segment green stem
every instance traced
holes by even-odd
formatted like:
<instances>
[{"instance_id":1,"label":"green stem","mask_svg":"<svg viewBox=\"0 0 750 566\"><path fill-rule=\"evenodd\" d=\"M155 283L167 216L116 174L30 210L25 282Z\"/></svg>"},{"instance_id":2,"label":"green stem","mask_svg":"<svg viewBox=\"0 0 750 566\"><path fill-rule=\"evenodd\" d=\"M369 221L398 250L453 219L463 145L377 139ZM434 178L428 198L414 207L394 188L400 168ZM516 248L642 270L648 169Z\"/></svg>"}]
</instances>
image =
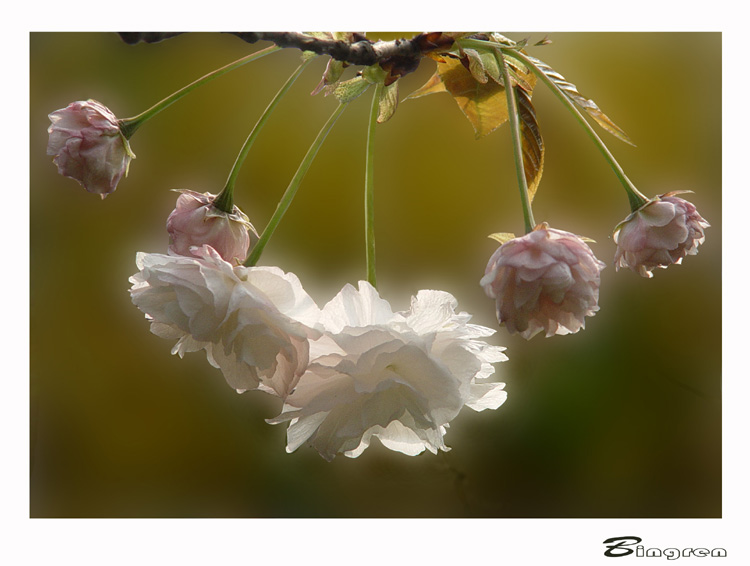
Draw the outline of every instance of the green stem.
<instances>
[{"instance_id":1,"label":"green stem","mask_svg":"<svg viewBox=\"0 0 750 566\"><path fill-rule=\"evenodd\" d=\"M254 142L265 124L280 101L300 75L304 69L312 59L306 59L287 80L269 104L258 120L242 147L236 159L223 189L216 198L212 204L217 208L228 213L232 213L234 208L233 197L234 188L242 166Z\"/></svg>"},{"instance_id":2,"label":"green stem","mask_svg":"<svg viewBox=\"0 0 750 566\"><path fill-rule=\"evenodd\" d=\"M533 72L554 94L573 115L576 120L584 129L602 154L605 159L626 191L631 208L634 212L650 200L639 191L627 177L622 168L592 127L572 101L555 82L551 79L518 49L503 47L495 43L481 40L461 39L460 44L466 47L490 48L501 51L505 55L517 60Z\"/></svg>"},{"instance_id":3,"label":"green stem","mask_svg":"<svg viewBox=\"0 0 750 566\"><path fill-rule=\"evenodd\" d=\"M256 265L264 249L291 203L301 183L329 132L348 104L340 103L313 142L281 199L271 219L261 235L259 240L244 263L245 266L252 266Z\"/></svg>"},{"instance_id":4,"label":"green stem","mask_svg":"<svg viewBox=\"0 0 750 566\"><path fill-rule=\"evenodd\" d=\"M140 114L132 117L120 120L120 130L126 139L130 139L137 129L148 120L184 96L188 94L196 88L216 78L245 64L258 59L273 52L280 50L280 47L274 45L241 58L225 66L215 70L177 91Z\"/></svg>"},{"instance_id":5,"label":"green stem","mask_svg":"<svg viewBox=\"0 0 750 566\"><path fill-rule=\"evenodd\" d=\"M573 115L576 120L588 134L607 162L626 191L632 212L636 210L648 202L648 198L640 192L628 178L622 168L588 121L584 117L572 101L553 80L552 80L527 57L518 50L502 48L502 52L518 60L533 72L555 95Z\"/></svg>"},{"instance_id":6,"label":"green stem","mask_svg":"<svg viewBox=\"0 0 750 566\"><path fill-rule=\"evenodd\" d=\"M521 197L525 228L527 234L533 230L536 224L535 223L531 206L523 161L522 145L516 95L515 88L512 84L506 61L500 53L498 58L501 63L507 103L511 133L513 144L514 157L517 179Z\"/></svg>"},{"instance_id":7,"label":"green stem","mask_svg":"<svg viewBox=\"0 0 750 566\"><path fill-rule=\"evenodd\" d=\"M365 170L365 226L366 248L367 281L374 287L376 286L375 236L374 213L374 144L375 132L379 110L379 103L384 84L378 81L373 97L369 118L367 138Z\"/></svg>"}]
</instances>

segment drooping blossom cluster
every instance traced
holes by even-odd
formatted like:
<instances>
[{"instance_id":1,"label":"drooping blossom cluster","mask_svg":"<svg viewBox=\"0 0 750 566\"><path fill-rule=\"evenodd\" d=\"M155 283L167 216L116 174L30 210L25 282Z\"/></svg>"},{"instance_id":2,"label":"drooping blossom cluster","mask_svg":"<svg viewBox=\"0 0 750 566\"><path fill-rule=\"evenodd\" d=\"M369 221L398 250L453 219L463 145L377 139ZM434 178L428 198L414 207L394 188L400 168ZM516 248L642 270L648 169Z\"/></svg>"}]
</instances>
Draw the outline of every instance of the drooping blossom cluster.
<instances>
[{"instance_id":1,"label":"drooping blossom cluster","mask_svg":"<svg viewBox=\"0 0 750 566\"><path fill-rule=\"evenodd\" d=\"M544 332L547 337L579 332L585 325L585 317L593 316L598 310L598 301L601 271L606 265L596 258L590 248L583 239L569 232L550 228L545 224L541 224L524 236L512 239L501 245L491 257L480 283L489 297L495 299L498 321L506 326L510 333L518 333L528 340L539 332Z\"/></svg>"},{"instance_id":2,"label":"drooping blossom cluster","mask_svg":"<svg viewBox=\"0 0 750 566\"><path fill-rule=\"evenodd\" d=\"M138 253L136 262L140 272L130 277L132 302L143 312L151 323L151 331L159 337L176 340L172 352L181 356L188 352L204 350L210 364L221 370L228 384L238 391L261 389L283 397L287 396L307 367L309 359L309 339L319 334L314 328L319 312L314 302L304 291L297 277L274 267L247 268L230 264L208 245L191 249L191 256Z\"/></svg>"},{"instance_id":3,"label":"drooping blossom cluster","mask_svg":"<svg viewBox=\"0 0 750 566\"><path fill-rule=\"evenodd\" d=\"M423 290L412 298L411 309L396 313L368 282L359 282L359 290L347 284L322 310L306 292L296 276L275 267L246 267L237 263L245 250L249 222L234 223L218 216L218 224L205 230L205 213L200 210L213 202L213 197L183 192L170 219L183 221L166 254L137 253L136 263L139 271L130 278L132 301L145 315L155 335L175 341L172 352L182 357L185 353L204 351L209 363L220 370L228 384L239 392L259 390L283 399L282 413L268 421L274 424L288 422L287 449L289 452L308 442L328 461L340 453L357 458L375 437L387 448L413 456L426 450L436 453L450 449L443 442L449 424L465 405L478 411L497 408L505 401L504 383L488 382L495 370L493 364L506 359L502 348L485 342L496 331L469 323L471 317L465 312L456 312L457 300L445 291ZM245 249L242 253L221 253L209 244L188 245L206 240L220 243L224 250ZM184 238L185 246L174 243Z\"/></svg>"},{"instance_id":4,"label":"drooping blossom cluster","mask_svg":"<svg viewBox=\"0 0 750 566\"><path fill-rule=\"evenodd\" d=\"M191 249L191 256L139 253L137 259L138 272L130 278L132 302L145 314L155 335L176 341L172 351L176 354L204 350L210 364L220 369L229 385L241 392L256 389L284 399L282 414L269 422L289 422L287 450L291 452L307 441L328 461L340 452L354 458L363 452L374 435L385 447L410 455L448 449L443 440L447 427L465 405L475 410L498 408L505 400L504 384L486 382L494 372L493 363L507 359L500 349L481 340L495 331L468 323L470 315L455 312L457 302L450 294L438 291L419 291L407 313L395 313L368 283L360 282L359 291L348 285L321 310L307 294L296 277L277 268L233 266L208 245Z\"/></svg>"},{"instance_id":5,"label":"drooping blossom cluster","mask_svg":"<svg viewBox=\"0 0 750 566\"><path fill-rule=\"evenodd\" d=\"M48 129L49 137L47 154L52 156L60 174L75 179L89 192L100 194L103 199L115 190L122 177L127 174L130 162L135 156L130 148L129 143L122 133L116 116L104 105L94 100L71 102L67 107L52 112L49 116L51 123Z\"/></svg>"},{"instance_id":6,"label":"drooping blossom cluster","mask_svg":"<svg viewBox=\"0 0 750 566\"><path fill-rule=\"evenodd\" d=\"M697 255L699 245L705 241L705 228L711 226L701 216L691 202L675 196L675 192L656 197L631 214L615 228L613 237L616 244L615 269L628 268L644 277L653 278L653 268L665 268L673 264L681 264L686 255Z\"/></svg>"},{"instance_id":7,"label":"drooping blossom cluster","mask_svg":"<svg viewBox=\"0 0 750 566\"><path fill-rule=\"evenodd\" d=\"M584 328L586 318L594 315L599 309L598 302L601 270L605 267L582 238L571 233L551 228L543 222L527 235L505 241L490 258L480 283L489 297L495 300L498 322L505 325L508 331L529 339L543 331L546 337L575 333ZM674 192L653 198L632 213L615 228L614 240L617 245L615 256L616 271L624 267L651 279L653 269L681 263L687 255L695 255L705 239L705 228L711 226L697 211L693 204L676 196Z\"/></svg>"},{"instance_id":8,"label":"drooping blossom cluster","mask_svg":"<svg viewBox=\"0 0 750 566\"><path fill-rule=\"evenodd\" d=\"M214 206L216 195L188 190L180 190L180 195L177 200L176 207L167 219L167 231L170 239L169 252L181 255L192 255L191 247L211 246L222 258L231 263L239 264L244 261L250 248L256 244L259 238L255 229L245 214L235 204L231 213L225 212Z\"/></svg>"},{"instance_id":9,"label":"drooping blossom cluster","mask_svg":"<svg viewBox=\"0 0 750 566\"><path fill-rule=\"evenodd\" d=\"M270 422L274 423L289 422L287 451L292 452L305 442L311 443L325 459L330 460L340 452L350 457L359 456L376 436L385 447L410 455L447 449L443 438L449 424L465 405L477 411L498 408L506 399L504 384L485 382L494 372L493 363L507 359L502 348L487 344L482 339L494 333L491 329L468 323L471 315L456 312L457 300L447 292L422 289L413 299L409 311L396 313L368 282L360 281L358 290L348 284L322 310L323 335L311 343L311 363L295 389L286 399L281 414Z\"/></svg>"},{"instance_id":10,"label":"drooping blossom cluster","mask_svg":"<svg viewBox=\"0 0 750 566\"><path fill-rule=\"evenodd\" d=\"M397 312L368 282L345 286L322 308L307 294L297 276L275 267L244 266L247 257L260 238L246 215L231 202L232 189L217 195L182 189L166 225L169 238L167 253L137 253L137 273L130 277L132 302L144 313L154 335L174 341L173 355L204 351L209 364L220 370L228 385L240 393L254 389L278 397L284 405L270 424L287 423L287 452L292 452L307 443L329 461L339 454L354 458L362 454L376 437L384 447L409 455L449 450L444 438L451 423L465 406L477 411L496 409L506 401L504 383L490 381L497 363L506 360L504 349L484 341L496 331L473 323L450 293L423 289L413 296L408 310ZM486 295L494 300L498 323L527 340L542 332L546 337L578 333L597 312L603 263L595 255L583 237L541 223L524 236L505 238L488 262L480 283ZM105 197L114 191L134 158L128 140L139 122L118 119L107 107L94 100L74 102L50 114L48 151L61 174L77 180L86 190ZM709 226L692 203L668 193L649 200L628 188L634 211L614 229L615 264L651 279L654 269L681 263L687 255L696 255Z\"/></svg>"}]
</instances>

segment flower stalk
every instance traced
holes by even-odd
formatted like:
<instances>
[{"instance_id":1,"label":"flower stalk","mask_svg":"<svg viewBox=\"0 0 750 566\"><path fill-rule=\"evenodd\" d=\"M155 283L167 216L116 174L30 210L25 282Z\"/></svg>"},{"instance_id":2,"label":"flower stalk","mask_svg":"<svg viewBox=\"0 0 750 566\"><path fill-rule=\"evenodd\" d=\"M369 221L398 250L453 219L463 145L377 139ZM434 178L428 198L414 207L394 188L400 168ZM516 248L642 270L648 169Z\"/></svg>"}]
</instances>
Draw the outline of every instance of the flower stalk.
<instances>
[{"instance_id":1,"label":"flower stalk","mask_svg":"<svg viewBox=\"0 0 750 566\"><path fill-rule=\"evenodd\" d=\"M290 205L304 177L331 129L346 107L348 103L340 103L336 109L324 125L311 145L281 199L272 217L261 235L259 240L244 263L248 267L256 265L264 249Z\"/></svg>"},{"instance_id":2,"label":"flower stalk","mask_svg":"<svg viewBox=\"0 0 750 566\"><path fill-rule=\"evenodd\" d=\"M263 127L278 104L283 97L288 91L310 61L310 58L302 63L287 80L271 101L258 120L242 147L234 163L224 187L215 200L213 204L218 209L228 213L233 212L233 191L241 168L253 144Z\"/></svg>"},{"instance_id":3,"label":"flower stalk","mask_svg":"<svg viewBox=\"0 0 750 566\"><path fill-rule=\"evenodd\" d=\"M375 232L374 217L374 145L375 131L379 109L379 103L384 83L378 82L373 96L369 118L367 139L365 169L365 225L367 280L372 286L376 288Z\"/></svg>"},{"instance_id":4,"label":"flower stalk","mask_svg":"<svg viewBox=\"0 0 750 566\"><path fill-rule=\"evenodd\" d=\"M608 163L625 190L632 210L634 212L649 202L648 198L640 192L628 178L622 168L588 121L584 117L568 96L530 59L519 49L512 47L504 47L496 43L483 40L471 39L460 39L459 42L462 47L470 47L484 49L491 48L505 56L510 57L520 62L534 73L553 93L571 113L579 124L587 133Z\"/></svg>"},{"instance_id":5,"label":"flower stalk","mask_svg":"<svg viewBox=\"0 0 750 566\"><path fill-rule=\"evenodd\" d=\"M527 234L533 230L536 224L533 216L524 169L520 127L517 104L516 93L511 81L510 76L504 56L501 53L498 58L502 63L502 71L508 108L509 120L513 145L515 167L521 198L524 219L525 231Z\"/></svg>"},{"instance_id":6,"label":"flower stalk","mask_svg":"<svg viewBox=\"0 0 750 566\"><path fill-rule=\"evenodd\" d=\"M250 62L261 58L282 48L274 45L241 58L207 74L172 94L145 111L135 116L120 120L119 124L121 132L126 139L130 139L135 132L141 125L172 104L197 88L225 74Z\"/></svg>"},{"instance_id":7,"label":"flower stalk","mask_svg":"<svg viewBox=\"0 0 750 566\"><path fill-rule=\"evenodd\" d=\"M517 59L533 72L554 94L572 114L578 123L582 126L608 163L625 190L632 210L636 211L648 202L648 198L639 191L628 178L622 168L588 121L584 117L576 106L557 84L553 81L527 57L517 49L500 48L503 54Z\"/></svg>"}]
</instances>

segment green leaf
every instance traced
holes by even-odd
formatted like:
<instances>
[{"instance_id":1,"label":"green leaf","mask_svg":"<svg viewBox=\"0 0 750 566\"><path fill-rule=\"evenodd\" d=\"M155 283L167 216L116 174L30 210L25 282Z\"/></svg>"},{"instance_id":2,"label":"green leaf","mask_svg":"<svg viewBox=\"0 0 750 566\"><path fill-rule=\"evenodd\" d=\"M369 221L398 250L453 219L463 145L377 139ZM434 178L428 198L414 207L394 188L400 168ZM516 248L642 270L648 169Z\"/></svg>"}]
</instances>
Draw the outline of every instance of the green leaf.
<instances>
[{"instance_id":1,"label":"green leaf","mask_svg":"<svg viewBox=\"0 0 750 566\"><path fill-rule=\"evenodd\" d=\"M529 195L529 202L533 201L542 176L544 161L545 148L530 96L521 86L515 86L520 124L524 171Z\"/></svg>"},{"instance_id":2,"label":"green leaf","mask_svg":"<svg viewBox=\"0 0 750 566\"><path fill-rule=\"evenodd\" d=\"M395 112L398 105L398 81L382 88L379 104L379 111L377 119L377 123L383 123L390 119Z\"/></svg>"},{"instance_id":3,"label":"green leaf","mask_svg":"<svg viewBox=\"0 0 750 566\"><path fill-rule=\"evenodd\" d=\"M342 103L348 103L355 99L365 92L372 84L360 75L349 80L338 83L333 92L334 96Z\"/></svg>"},{"instance_id":4,"label":"green leaf","mask_svg":"<svg viewBox=\"0 0 750 566\"><path fill-rule=\"evenodd\" d=\"M519 61L510 57L505 59L510 74L514 82L517 84L527 92L531 93L536 83L536 76L524 65ZM500 66L503 63L497 58L502 56L496 51L494 51L494 55Z\"/></svg>"},{"instance_id":5,"label":"green leaf","mask_svg":"<svg viewBox=\"0 0 750 566\"><path fill-rule=\"evenodd\" d=\"M486 72L493 80L499 84L503 85L502 74L502 67L498 59L495 51L481 52L480 56Z\"/></svg>"},{"instance_id":6,"label":"green leaf","mask_svg":"<svg viewBox=\"0 0 750 566\"><path fill-rule=\"evenodd\" d=\"M481 51L468 48L463 50L463 54L467 57L470 71L475 78L481 83L486 83L489 77L499 84L502 84L502 71L494 50L485 50Z\"/></svg>"},{"instance_id":7,"label":"green leaf","mask_svg":"<svg viewBox=\"0 0 750 566\"><path fill-rule=\"evenodd\" d=\"M510 47L514 47L516 42L496 32L494 32L488 35L490 41L496 43Z\"/></svg>"},{"instance_id":8,"label":"green leaf","mask_svg":"<svg viewBox=\"0 0 750 566\"><path fill-rule=\"evenodd\" d=\"M484 84L488 81L488 76L482 59L479 53L473 49L464 49L463 53L467 58L470 72L477 81Z\"/></svg>"},{"instance_id":9,"label":"green leaf","mask_svg":"<svg viewBox=\"0 0 750 566\"><path fill-rule=\"evenodd\" d=\"M375 84L379 82L384 82L387 76L386 71L378 64L374 64L374 65L366 67L362 70L362 76L371 84Z\"/></svg>"},{"instance_id":10,"label":"green leaf","mask_svg":"<svg viewBox=\"0 0 750 566\"><path fill-rule=\"evenodd\" d=\"M311 95L316 95L330 85L334 84L338 81L346 66L344 62L330 58L320 82L317 86L311 93Z\"/></svg>"},{"instance_id":11,"label":"green leaf","mask_svg":"<svg viewBox=\"0 0 750 566\"><path fill-rule=\"evenodd\" d=\"M578 91L576 86L568 81L561 75L546 64L535 58L527 55L528 58L551 80L557 85L568 98L584 110L605 130L619 139L631 145L635 145L623 130L616 125L612 120L603 113L593 100L584 98Z\"/></svg>"}]
</instances>

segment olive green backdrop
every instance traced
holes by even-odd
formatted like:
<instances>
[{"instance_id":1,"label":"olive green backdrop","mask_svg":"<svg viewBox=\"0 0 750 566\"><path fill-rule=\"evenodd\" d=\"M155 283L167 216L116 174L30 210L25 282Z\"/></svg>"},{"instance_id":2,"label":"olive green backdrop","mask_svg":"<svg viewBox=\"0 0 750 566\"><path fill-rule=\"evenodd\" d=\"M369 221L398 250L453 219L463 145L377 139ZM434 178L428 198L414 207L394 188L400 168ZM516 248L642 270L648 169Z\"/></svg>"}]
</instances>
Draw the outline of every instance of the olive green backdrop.
<instances>
[{"instance_id":1,"label":"olive green backdrop","mask_svg":"<svg viewBox=\"0 0 750 566\"><path fill-rule=\"evenodd\" d=\"M223 34L189 34L152 45L127 46L113 33L32 33L31 38L31 163L31 515L37 517L719 517L721 508L721 35L717 33L551 33L552 45L527 49L567 77L632 137L636 149L601 133L633 182L646 196L684 189L711 225L699 254L648 279L614 269L611 230L629 212L625 193L589 138L542 84L533 95L547 150L544 176L535 203L535 219L597 240L591 247L608 265L602 275L599 313L576 335L526 341L500 328L491 341L506 346L510 360L496 367L510 397L499 410L475 413L465 408L447 432L448 455L408 457L373 444L358 460L341 456L328 464L310 447L285 454L285 428L264 423L281 409L277 401L261 393L236 394L198 352L181 359L170 354L172 343L152 335L142 314L130 302L128 291L136 251L166 251L165 219L175 204L174 187L218 193L248 132L300 57L295 49L273 54L205 85L146 124L130 141L137 157L116 192L103 201L57 173L46 151L48 114L74 100L96 98L122 117L133 116L201 75L259 48ZM378 288L396 309L408 308L409 296L426 287L452 292L477 324L496 327L493 304L477 284L496 245L487 235L497 231L523 232L507 125L479 141L449 94L402 102L393 118L377 128L375 169ZM333 130L260 262L296 273L321 307L345 284L365 277L363 210L364 150L370 93L352 103ZM313 138L337 103L332 97L310 96L326 65L321 57L299 79L262 132L239 178L236 201L261 231ZM401 99L433 73L434 63L426 60L417 72L402 80ZM507 33L514 39L540 40L546 33ZM387 40L403 34L374 34Z\"/></svg>"}]
</instances>

